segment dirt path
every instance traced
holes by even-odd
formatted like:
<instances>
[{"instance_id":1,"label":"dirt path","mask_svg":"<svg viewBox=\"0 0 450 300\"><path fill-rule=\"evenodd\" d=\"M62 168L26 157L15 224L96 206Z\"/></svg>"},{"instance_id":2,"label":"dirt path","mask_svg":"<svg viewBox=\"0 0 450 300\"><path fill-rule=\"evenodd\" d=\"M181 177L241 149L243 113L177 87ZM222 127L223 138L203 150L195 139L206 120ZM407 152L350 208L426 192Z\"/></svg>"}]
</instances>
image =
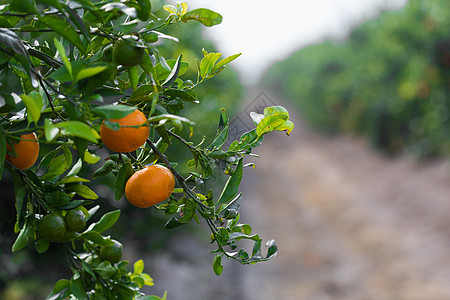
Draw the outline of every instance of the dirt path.
<instances>
[{"instance_id":1,"label":"dirt path","mask_svg":"<svg viewBox=\"0 0 450 300\"><path fill-rule=\"evenodd\" d=\"M256 151L262 158L256 160L257 169L247 171L244 192L246 196L244 205L257 207L257 214L247 215L248 208L242 213L262 237L276 239L280 249L279 254L273 261L243 269L243 287L254 287L246 290L244 299L346 299L439 300L450 299L450 164L442 160L420 165L405 157L387 158L372 150L362 141L347 137L330 138L314 134L297 120L295 130L290 137L285 137L282 133L274 134L265 140L264 145Z\"/></svg>"}]
</instances>

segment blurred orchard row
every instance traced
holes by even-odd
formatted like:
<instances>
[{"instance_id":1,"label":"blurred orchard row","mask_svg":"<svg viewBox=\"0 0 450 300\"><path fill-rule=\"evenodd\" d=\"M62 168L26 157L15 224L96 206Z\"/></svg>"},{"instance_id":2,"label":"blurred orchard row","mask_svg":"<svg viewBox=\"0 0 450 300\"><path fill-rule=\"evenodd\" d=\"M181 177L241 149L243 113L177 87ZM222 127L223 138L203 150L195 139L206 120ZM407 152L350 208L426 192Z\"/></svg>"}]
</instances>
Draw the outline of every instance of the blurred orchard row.
<instances>
[{"instance_id":1,"label":"blurred orchard row","mask_svg":"<svg viewBox=\"0 0 450 300\"><path fill-rule=\"evenodd\" d=\"M450 72L450 38L449 34L450 22L449 14L450 2L445 0L410 0L402 10L384 12L376 19L364 22L352 30L349 37L343 41L328 41L299 50L286 59L273 65L264 76L263 81L264 86L274 89L296 104L302 115L310 124L328 133L340 131L366 135L374 145L391 153L406 151L421 157L450 154L450 101L449 92Z\"/></svg>"}]
</instances>

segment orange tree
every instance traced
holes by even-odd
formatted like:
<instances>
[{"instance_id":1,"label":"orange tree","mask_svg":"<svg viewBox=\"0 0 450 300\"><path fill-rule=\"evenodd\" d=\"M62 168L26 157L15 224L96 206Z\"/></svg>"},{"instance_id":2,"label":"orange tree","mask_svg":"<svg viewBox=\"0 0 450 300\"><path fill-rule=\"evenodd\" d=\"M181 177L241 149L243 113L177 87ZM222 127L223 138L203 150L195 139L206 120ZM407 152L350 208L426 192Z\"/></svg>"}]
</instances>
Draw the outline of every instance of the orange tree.
<instances>
[{"instance_id":1,"label":"orange tree","mask_svg":"<svg viewBox=\"0 0 450 300\"><path fill-rule=\"evenodd\" d=\"M203 218L211 232L211 242L215 244L213 270L218 276L222 270L221 258L226 257L247 265L268 260L276 254L277 246L273 240L267 242L267 254L262 253L262 238L253 233L250 225L239 223L239 210L243 196L237 191L245 168L244 157L261 144L264 135L272 131L290 131L294 128L287 111L281 106L267 107L263 114L251 113L255 127L224 148L228 136L229 120L225 109L220 110L217 132L209 143L205 137L199 145L192 142L194 121L179 115L185 105L202 105L194 89L220 72L240 54L221 59L221 53L203 51L203 56L196 61L197 78L186 79L181 76L191 67L182 57L166 58L157 52L161 39L175 42L176 38L164 33L165 28L173 24L196 21L208 26L218 25L223 17L207 8L188 11L186 3L164 6L165 15L153 15L150 0L73 0L13 0L0 7L0 177L6 168L14 181L17 238L12 244L13 253L33 243L37 252L43 254L54 243L61 243L65 246L72 278L58 280L48 298L57 299L72 297L79 299L160 299L155 296L146 296L139 290L145 285L153 285L151 277L145 273L143 261L139 259L129 271L126 261L122 260L123 245L104 232L113 226L119 218L120 210L111 211L100 216L96 214L102 204L97 202L98 195L88 186L98 178L112 173L115 177L115 198L118 202L127 194L131 203L142 207L153 206L167 215L166 230ZM169 158L164 153L173 146L172 139L179 141L193 156L188 165L193 169L185 175L178 172L176 158ZM211 178L215 167L229 176L219 196L211 191L201 193L201 185ZM98 163L101 159L97 152L102 147L109 148L109 155L91 177L81 175L83 166ZM251 253L239 248L238 242L243 239L255 241Z\"/></svg>"}]
</instances>

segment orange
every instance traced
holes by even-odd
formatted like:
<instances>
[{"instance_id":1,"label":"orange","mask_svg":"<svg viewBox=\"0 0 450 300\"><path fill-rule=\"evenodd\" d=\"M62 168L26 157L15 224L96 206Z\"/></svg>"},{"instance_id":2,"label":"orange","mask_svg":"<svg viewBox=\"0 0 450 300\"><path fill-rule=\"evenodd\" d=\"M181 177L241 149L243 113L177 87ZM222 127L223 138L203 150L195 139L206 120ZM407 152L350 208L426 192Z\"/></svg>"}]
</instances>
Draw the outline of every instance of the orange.
<instances>
[{"instance_id":1,"label":"orange","mask_svg":"<svg viewBox=\"0 0 450 300\"><path fill-rule=\"evenodd\" d=\"M11 153L12 156L6 154L6 160L18 168L24 170L29 168L34 165L38 157L39 153L39 143L37 137L35 133L30 133L28 134L24 134L20 136L20 141L12 146L14 150L14 152L8 144L7 146L7 151Z\"/></svg>"},{"instance_id":2,"label":"orange","mask_svg":"<svg viewBox=\"0 0 450 300\"><path fill-rule=\"evenodd\" d=\"M145 168L134 173L128 180L125 187L125 194L129 202L133 205L142 208L146 208L166 200L172 193L175 186L175 180L173 175L166 167L159 165L153 165L145 167Z\"/></svg>"},{"instance_id":3,"label":"orange","mask_svg":"<svg viewBox=\"0 0 450 300\"><path fill-rule=\"evenodd\" d=\"M144 124L147 120L146 116L140 110L135 110L134 112L120 119L111 119L108 121L119 123L121 127L118 131L110 129L103 123L100 129L100 136L105 146L111 150L117 152L130 152L135 150L144 144L150 132L150 128L147 126L135 127L122 127L125 126L139 126Z\"/></svg>"}]
</instances>

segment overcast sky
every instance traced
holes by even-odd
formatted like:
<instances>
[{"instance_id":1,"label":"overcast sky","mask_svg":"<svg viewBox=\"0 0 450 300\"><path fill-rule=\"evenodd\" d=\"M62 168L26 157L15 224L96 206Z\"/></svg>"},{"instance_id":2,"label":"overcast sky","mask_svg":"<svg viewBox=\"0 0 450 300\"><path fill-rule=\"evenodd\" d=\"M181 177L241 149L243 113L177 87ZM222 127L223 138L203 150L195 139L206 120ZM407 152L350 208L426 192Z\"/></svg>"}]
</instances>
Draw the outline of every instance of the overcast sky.
<instances>
[{"instance_id":1,"label":"overcast sky","mask_svg":"<svg viewBox=\"0 0 450 300\"><path fill-rule=\"evenodd\" d=\"M226 55L237 53L243 53L233 64L233 68L239 71L243 80L247 83L252 83L256 81L266 67L275 61L285 58L291 53L303 46L318 42L326 37L340 38L346 35L353 24L360 23L363 19L376 17L381 7L399 8L405 4L408 0L291 0L279 1L257 0L185 0L189 6L189 10L202 7L211 9L220 13L223 17L222 24L205 29L205 35L216 43L219 51Z\"/></svg>"}]
</instances>

